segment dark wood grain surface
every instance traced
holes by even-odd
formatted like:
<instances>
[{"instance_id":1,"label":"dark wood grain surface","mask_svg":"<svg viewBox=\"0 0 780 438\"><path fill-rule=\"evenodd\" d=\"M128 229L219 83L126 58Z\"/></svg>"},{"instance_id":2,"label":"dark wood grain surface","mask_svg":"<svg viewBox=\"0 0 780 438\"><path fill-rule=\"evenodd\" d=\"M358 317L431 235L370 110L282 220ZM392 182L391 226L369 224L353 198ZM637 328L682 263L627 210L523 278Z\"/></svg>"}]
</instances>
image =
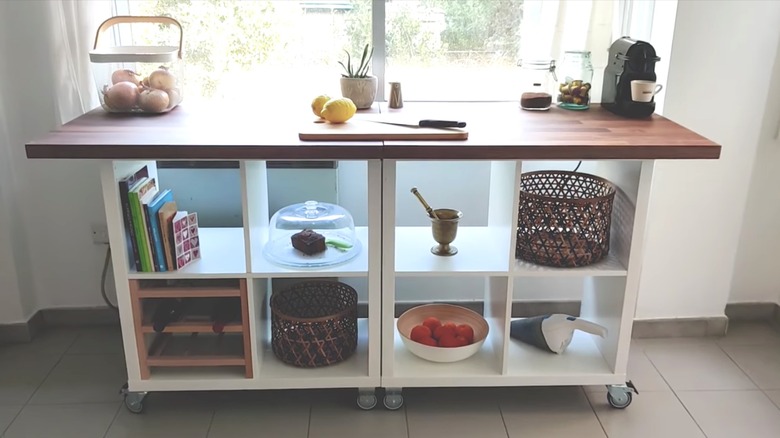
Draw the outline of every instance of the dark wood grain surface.
<instances>
[{"instance_id":1,"label":"dark wood grain surface","mask_svg":"<svg viewBox=\"0 0 780 438\"><path fill-rule=\"evenodd\" d=\"M108 114L98 108L27 144L26 149L28 158L135 159L206 159L210 160L265 159L295 160L340 159L692 159L714 159L719 157L721 146L661 116L638 120L619 117L596 105L585 111L569 111L557 108L544 112L523 111L514 102L426 103L412 102L397 110L388 110L382 104L381 113L399 113L406 118L432 118L465 120L468 124L469 140L438 141L312 142L299 140L298 133L302 124L310 124L313 116L305 111L280 111L265 115L228 109L195 110L184 105L164 115L122 115Z\"/></svg>"}]
</instances>

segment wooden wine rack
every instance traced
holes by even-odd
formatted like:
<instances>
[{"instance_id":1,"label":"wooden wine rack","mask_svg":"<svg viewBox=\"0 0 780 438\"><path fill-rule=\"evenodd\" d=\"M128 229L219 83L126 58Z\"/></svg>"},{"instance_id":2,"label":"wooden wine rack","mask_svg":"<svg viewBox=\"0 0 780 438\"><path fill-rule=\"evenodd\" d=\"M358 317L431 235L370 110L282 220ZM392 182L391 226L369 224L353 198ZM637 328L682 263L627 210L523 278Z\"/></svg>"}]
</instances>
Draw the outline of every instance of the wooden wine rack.
<instances>
[{"instance_id":1,"label":"wooden wine rack","mask_svg":"<svg viewBox=\"0 0 780 438\"><path fill-rule=\"evenodd\" d=\"M129 285L133 318L139 361L141 380L150 380L153 367L243 367L245 378L253 378L252 357L246 279L238 279L235 287L231 286L217 287L146 287L141 280L131 279ZM186 314L182 321L171 322L158 334L153 328L148 310L144 305L144 300L168 298L229 298L234 296L240 300L240 321L226 324L221 335L213 336L212 321L187 321ZM151 342L147 342L148 334L156 334Z\"/></svg>"}]
</instances>

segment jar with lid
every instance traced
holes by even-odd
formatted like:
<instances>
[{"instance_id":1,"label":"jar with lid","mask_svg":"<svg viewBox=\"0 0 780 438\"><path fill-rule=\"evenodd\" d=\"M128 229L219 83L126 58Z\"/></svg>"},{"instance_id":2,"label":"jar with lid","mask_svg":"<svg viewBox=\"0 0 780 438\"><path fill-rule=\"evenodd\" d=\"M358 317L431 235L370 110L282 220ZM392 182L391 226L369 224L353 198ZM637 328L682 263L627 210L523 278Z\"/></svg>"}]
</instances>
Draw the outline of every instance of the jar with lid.
<instances>
[{"instance_id":1,"label":"jar with lid","mask_svg":"<svg viewBox=\"0 0 780 438\"><path fill-rule=\"evenodd\" d=\"M540 111L549 110L552 102L552 84L557 82L555 60L533 59L535 60L522 60L518 63L521 67L522 83L522 91L520 103L522 109Z\"/></svg>"},{"instance_id":2,"label":"jar with lid","mask_svg":"<svg viewBox=\"0 0 780 438\"><path fill-rule=\"evenodd\" d=\"M93 48L89 54L93 73L101 105L108 112L137 113L166 113L181 103L183 96L182 92L183 72L182 50L183 34L181 24L173 18L162 16L116 16L103 21L97 31ZM112 45L109 30L118 25L137 25L157 24L175 28L178 39L176 45L143 46L139 45Z\"/></svg>"},{"instance_id":3,"label":"jar with lid","mask_svg":"<svg viewBox=\"0 0 780 438\"><path fill-rule=\"evenodd\" d=\"M345 262L355 257L361 251L361 242L356 232L353 218L347 210L338 205L312 200L287 206L275 213L270 219L267 242L264 247L263 253L268 260L277 264L294 267L323 267Z\"/></svg>"},{"instance_id":4,"label":"jar with lid","mask_svg":"<svg viewBox=\"0 0 780 438\"><path fill-rule=\"evenodd\" d=\"M566 51L559 69L559 73L562 79L558 90L559 91L557 100L559 107L572 110L584 110L589 108L591 98L590 93L593 74L593 67L591 61L591 52L587 51Z\"/></svg>"}]
</instances>

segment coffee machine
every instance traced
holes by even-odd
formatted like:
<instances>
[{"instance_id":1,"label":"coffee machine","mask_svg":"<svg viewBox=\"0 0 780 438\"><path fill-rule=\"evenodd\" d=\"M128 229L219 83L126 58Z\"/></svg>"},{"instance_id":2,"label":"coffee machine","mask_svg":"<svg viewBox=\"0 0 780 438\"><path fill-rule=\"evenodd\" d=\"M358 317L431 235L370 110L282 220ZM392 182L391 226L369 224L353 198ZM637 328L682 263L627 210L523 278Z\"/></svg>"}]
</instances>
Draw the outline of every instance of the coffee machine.
<instances>
[{"instance_id":1,"label":"coffee machine","mask_svg":"<svg viewBox=\"0 0 780 438\"><path fill-rule=\"evenodd\" d=\"M649 102L639 102L633 101L631 93L631 80L638 80L656 81L656 75L654 70L656 62L660 61L652 45L646 42L637 40L625 36L613 42L609 50L609 62L605 69L601 101L603 107L616 114L633 118L642 118L651 116L655 110L654 98Z\"/></svg>"}]
</instances>

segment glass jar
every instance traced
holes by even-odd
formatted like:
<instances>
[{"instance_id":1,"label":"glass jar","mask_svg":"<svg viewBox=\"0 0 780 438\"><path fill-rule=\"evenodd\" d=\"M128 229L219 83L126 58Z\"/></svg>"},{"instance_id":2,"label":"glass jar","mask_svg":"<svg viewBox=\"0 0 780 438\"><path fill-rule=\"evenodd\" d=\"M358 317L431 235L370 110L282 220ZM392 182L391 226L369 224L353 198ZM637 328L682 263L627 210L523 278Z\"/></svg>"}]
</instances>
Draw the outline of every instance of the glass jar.
<instances>
[{"instance_id":1,"label":"glass jar","mask_svg":"<svg viewBox=\"0 0 780 438\"><path fill-rule=\"evenodd\" d=\"M559 107L572 110L584 110L589 108L591 98L590 93L593 76L593 67L591 61L591 52L587 51L566 51L559 69L562 80L559 85L557 102Z\"/></svg>"},{"instance_id":2,"label":"glass jar","mask_svg":"<svg viewBox=\"0 0 780 438\"><path fill-rule=\"evenodd\" d=\"M268 237L268 241L263 250L264 255L268 260L282 265L296 267L323 267L345 262L356 256L361 251L361 242L356 234L353 218L347 210L338 205L310 200L282 208L271 217Z\"/></svg>"},{"instance_id":3,"label":"glass jar","mask_svg":"<svg viewBox=\"0 0 780 438\"><path fill-rule=\"evenodd\" d=\"M522 109L540 111L549 110L552 103L552 84L558 81L555 72L556 67L554 60L529 60L525 61L521 60L519 64L522 69L521 76L522 91L520 103Z\"/></svg>"},{"instance_id":4,"label":"glass jar","mask_svg":"<svg viewBox=\"0 0 780 438\"><path fill-rule=\"evenodd\" d=\"M182 49L183 34L180 23L173 18L161 16L144 17L138 16L115 16L104 21L98 29L93 48L89 54L93 73L101 105L108 112L137 113L166 113L181 103L183 96L182 92L183 72ZM101 45L102 40L111 40L110 35L104 34L115 25L136 23L170 25L175 27L178 32L178 45L174 46L123 46Z\"/></svg>"}]
</instances>

